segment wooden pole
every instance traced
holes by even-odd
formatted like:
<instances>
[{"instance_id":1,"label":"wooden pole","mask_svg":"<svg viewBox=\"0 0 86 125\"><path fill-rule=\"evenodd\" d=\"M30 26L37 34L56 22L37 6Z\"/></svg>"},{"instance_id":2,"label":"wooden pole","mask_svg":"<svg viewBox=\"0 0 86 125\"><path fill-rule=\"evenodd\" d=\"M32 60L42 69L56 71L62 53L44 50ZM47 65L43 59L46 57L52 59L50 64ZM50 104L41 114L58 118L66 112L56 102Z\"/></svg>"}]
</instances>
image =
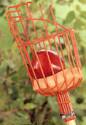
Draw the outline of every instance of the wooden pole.
<instances>
[{"instance_id":1,"label":"wooden pole","mask_svg":"<svg viewBox=\"0 0 86 125\"><path fill-rule=\"evenodd\" d=\"M76 124L75 120L72 120L65 123L68 125L76 125Z\"/></svg>"}]
</instances>

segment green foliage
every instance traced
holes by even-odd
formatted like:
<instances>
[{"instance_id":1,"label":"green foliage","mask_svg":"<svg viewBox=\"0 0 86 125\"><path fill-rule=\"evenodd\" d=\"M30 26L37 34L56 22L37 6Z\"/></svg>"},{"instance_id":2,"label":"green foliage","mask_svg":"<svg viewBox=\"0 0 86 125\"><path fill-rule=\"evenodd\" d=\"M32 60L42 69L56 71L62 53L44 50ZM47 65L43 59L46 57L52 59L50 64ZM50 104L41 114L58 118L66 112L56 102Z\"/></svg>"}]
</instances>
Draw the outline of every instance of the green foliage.
<instances>
[{"instance_id":1,"label":"green foliage","mask_svg":"<svg viewBox=\"0 0 86 125\"><path fill-rule=\"evenodd\" d=\"M7 10L7 6L13 5L18 3L20 1L16 0L0 0L0 125L49 125L47 124L54 125L62 125L64 124L59 117L59 112L55 98L47 98L35 93L32 89L31 84L28 78L26 71L24 67L19 53L14 40L11 33L10 32L7 21L5 15L5 11ZM77 116L78 117L77 124L84 125L86 124L86 87L85 89L86 83L86 0L54 0L55 12L56 18L59 23L64 25L75 29L77 33L76 34L80 56L83 68L83 83L85 83L81 85L81 88L79 88L71 93L72 97L72 101L74 105ZM35 16L39 14L38 8L35 6L40 3L47 7L45 7L46 13L51 0L32 0L33 4L33 8L32 8L35 13ZM50 107L52 107L52 113L50 108ZM23 2L26 0L20 0Z\"/></svg>"},{"instance_id":2,"label":"green foliage","mask_svg":"<svg viewBox=\"0 0 86 125\"><path fill-rule=\"evenodd\" d=\"M64 23L70 23L75 19L75 15L74 11L70 11L67 15L66 19Z\"/></svg>"},{"instance_id":3,"label":"green foliage","mask_svg":"<svg viewBox=\"0 0 86 125\"><path fill-rule=\"evenodd\" d=\"M86 0L79 0L82 4L86 4Z\"/></svg>"}]
</instances>

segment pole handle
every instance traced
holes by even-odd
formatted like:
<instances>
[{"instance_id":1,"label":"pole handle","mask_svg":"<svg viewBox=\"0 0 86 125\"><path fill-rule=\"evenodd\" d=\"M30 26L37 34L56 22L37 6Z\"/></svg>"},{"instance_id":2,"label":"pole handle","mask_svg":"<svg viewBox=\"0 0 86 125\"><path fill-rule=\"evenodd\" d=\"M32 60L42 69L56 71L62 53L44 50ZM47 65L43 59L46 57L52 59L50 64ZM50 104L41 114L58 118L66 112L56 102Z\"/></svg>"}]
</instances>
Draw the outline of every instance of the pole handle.
<instances>
[{"instance_id":1,"label":"pole handle","mask_svg":"<svg viewBox=\"0 0 86 125\"><path fill-rule=\"evenodd\" d=\"M57 93L57 101L59 106L60 114L61 118L65 121L64 122L68 123L68 125L70 125L71 122L70 121L74 122L72 121L76 119L75 111L74 113L74 111L70 100L69 93L67 92L65 93ZM71 125L72 125L72 124L71 123ZM74 125L74 124L73 123L73 125Z\"/></svg>"},{"instance_id":2,"label":"pole handle","mask_svg":"<svg viewBox=\"0 0 86 125\"><path fill-rule=\"evenodd\" d=\"M66 125L76 125L76 124L75 120L71 120L71 121L66 122Z\"/></svg>"}]
</instances>

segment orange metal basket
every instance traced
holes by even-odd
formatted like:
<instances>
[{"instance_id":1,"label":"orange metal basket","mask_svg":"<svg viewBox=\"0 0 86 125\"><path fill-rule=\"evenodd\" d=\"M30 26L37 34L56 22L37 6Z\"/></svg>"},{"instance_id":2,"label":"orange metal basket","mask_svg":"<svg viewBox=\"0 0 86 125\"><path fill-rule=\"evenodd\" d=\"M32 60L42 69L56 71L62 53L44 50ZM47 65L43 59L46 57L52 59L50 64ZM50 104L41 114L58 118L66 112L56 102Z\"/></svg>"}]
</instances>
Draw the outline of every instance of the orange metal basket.
<instances>
[{"instance_id":1,"label":"orange metal basket","mask_svg":"<svg viewBox=\"0 0 86 125\"><path fill-rule=\"evenodd\" d=\"M73 29L66 28L58 23L57 24L56 18L54 15L53 8L51 5L49 8L49 14L45 15L44 9L40 4L39 9L39 17L35 17L35 15L31 10L31 2L28 2L24 4L20 4L13 6L9 7L7 12L6 14L10 29L15 39L21 55L25 66L26 68L30 79L34 90L43 95L48 96L57 96L57 98L60 110L60 113L65 122L74 119L75 119L75 114L72 107L69 96L68 91L73 89L79 86L80 82L82 79L81 65L80 61L77 47L76 43L75 34L73 30ZM55 66L52 65L52 61L56 64L54 57L58 58L56 57L59 56L59 62L61 70L60 69L58 73L54 70ZM38 77L38 71L37 74L34 68L34 64L35 60L37 63L35 67L39 66L39 73L42 76ZM39 52L45 54L44 58L43 56L42 58L42 63L41 62L38 54ZM42 64L43 63L45 63L45 62L49 64L45 64L44 69ZM49 69L50 73L50 74L46 75L45 71L47 73ZM52 56L53 59L51 59L50 53ZM52 17L51 19L48 17ZM64 63L62 61L63 59Z\"/></svg>"}]
</instances>

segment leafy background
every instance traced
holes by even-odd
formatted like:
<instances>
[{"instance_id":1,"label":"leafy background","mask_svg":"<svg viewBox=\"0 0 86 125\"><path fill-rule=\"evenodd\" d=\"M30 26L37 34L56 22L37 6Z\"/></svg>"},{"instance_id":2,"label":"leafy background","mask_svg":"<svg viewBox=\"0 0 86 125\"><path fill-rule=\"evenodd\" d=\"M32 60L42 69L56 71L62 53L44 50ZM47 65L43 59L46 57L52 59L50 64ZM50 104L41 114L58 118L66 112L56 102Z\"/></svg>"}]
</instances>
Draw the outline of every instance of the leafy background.
<instances>
[{"instance_id":1,"label":"leafy background","mask_svg":"<svg viewBox=\"0 0 86 125\"><path fill-rule=\"evenodd\" d=\"M56 98L47 97L49 98L47 98L35 93L32 89L31 85L24 67L20 56L14 40L11 33L10 33L7 21L5 16L5 12L6 12L8 6L16 4L21 2L25 2L25 0L0 0L0 125L46 125L50 124L51 125L62 125L64 124L60 118L59 115L58 107L57 105ZM71 98L75 111L77 115L77 124L80 125L85 125L86 123L86 0L53 0L54 2L55 10L55 14L57 19L59 23L64 25L68 27L74 28L76 31L77 40L78 44L78 47L82 64L83 74L83 81L80 87L77 89L71 92ZM32 0L33 4L33 8L32 8L35 12L35 14L38 14L36 10L37 10L36 5L40 3L47 7L50 3L52 1L48 0Z\"/></svg>"}]
</instances>

